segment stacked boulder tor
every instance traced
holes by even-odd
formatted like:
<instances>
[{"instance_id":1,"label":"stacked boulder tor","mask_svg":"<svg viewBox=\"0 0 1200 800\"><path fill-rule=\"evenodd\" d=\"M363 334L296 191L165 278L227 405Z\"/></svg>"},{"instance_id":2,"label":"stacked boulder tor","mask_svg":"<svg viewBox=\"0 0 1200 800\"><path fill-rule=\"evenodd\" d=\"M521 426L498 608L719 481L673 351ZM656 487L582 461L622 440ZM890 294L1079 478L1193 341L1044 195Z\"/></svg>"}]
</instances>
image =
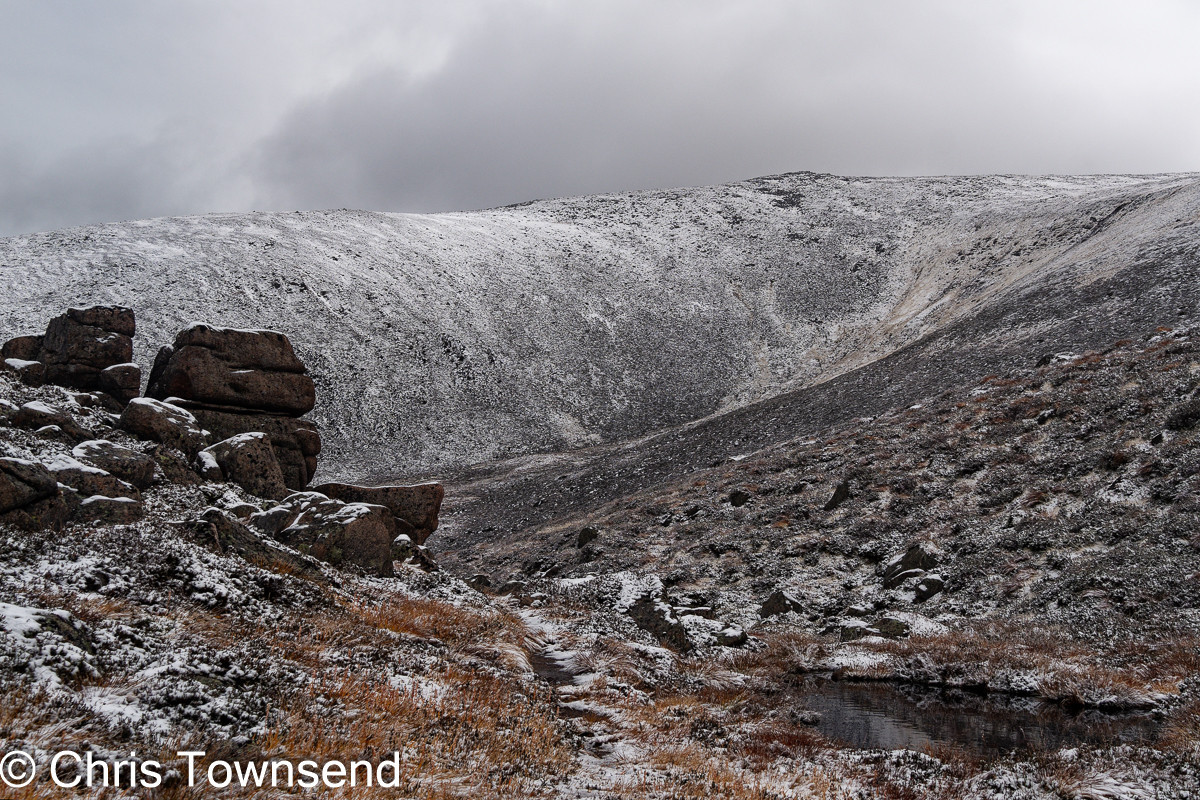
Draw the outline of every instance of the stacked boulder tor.
<instances>
[{"instance_id":1,"label":"stacked boulder tor","mask_svg":"<svg viewBox=\"0 0 1200 800\"><path fill-rule=\"evenodd\" d=\"M178 334L173 345L160 349L150 373L146 395L189 411L203 429L210 431L217 440L248 433L265 433L282 472L283 486L296 491L307 487L315 473L321 442L315 423L300 418L315 406L315 386L286 335L273 331L223 329L196 323Z\"/></svg>"},{"instance_id":2,"label":"stacked boulder tor","mask_svg":"<svg viewBox=\"0 0 1200 800\"><path fill-rule=\"evenodd\" d=\"M207 508L189 524L203 545L262 561L286 561L290 569L303 571L312 559L385 577L393 574L393 561L402 560L425 569L436 568L422 545L436 528L443 491L441 484L369 487L331 482L305 492L316 470L321 444L316 424L301 418L315 406L315 384L284 334L272 331L224 329L202 324L190 325L156 355L145 397L137 397L140 373L132 358L133 311L119 307L73 309L51 321L44 335L19 337L4 344L5 365L29 385L51 383L93 393L71 395L79 408L101 398L119 413L93 415L85 426L71 412L35 399L19 407L0 399L0 424L30 429L43 439L57 438L75 447L71 452L32 460L0 458L0 520L31 529L61 526L70 522L129 523L142 516L141 492L163 481L178 484L232 482L263 503L241 503L239 508ZM143 441L124 446L105 438L111 429Z\"/></svg>"},{"instance_id":3,"label":"stacked boulder tor","mask_svg":"<svg viewBox=\"0 0 1200 800\"><path fill-rule=\"evenodd\" d=\"M119 306L95 306L86 308L72 308L50 321L44 334L17 337L6 342L0 350L4 367L17 373L26 384L37 386L48 383L88 392L101 391L123 404L139 394L141 379L140 368L132 362L135 319L132 309Z\"/></svg>"}]
</instances>

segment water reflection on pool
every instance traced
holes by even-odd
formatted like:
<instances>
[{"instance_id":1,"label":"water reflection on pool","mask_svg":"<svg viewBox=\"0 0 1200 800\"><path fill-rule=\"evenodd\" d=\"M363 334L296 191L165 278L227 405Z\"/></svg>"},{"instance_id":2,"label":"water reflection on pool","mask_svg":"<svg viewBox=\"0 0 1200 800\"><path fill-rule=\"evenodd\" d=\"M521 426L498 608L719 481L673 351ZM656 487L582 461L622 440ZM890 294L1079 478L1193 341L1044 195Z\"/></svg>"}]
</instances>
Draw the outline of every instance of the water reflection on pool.
<instances>
[{"instance_id":1,"label":"water reflection on pool","mask_svg":"<svg viewBox=\"0 0 1200 800\"><path fill-rule=\"evenodd\" d=\"M1051 750L1083 744L1152 743L1161 723L1147 714L1110 714L1092 710L1075 713L1037 699L999 695L982 695L924 687L873 682L835 681L810 675L796 687L796 705L821 713L817 729L830 738L856 748L928 750L932 748L952 747L982 756L992 756L1013 750Z\"/></svg>"}]
</instances>

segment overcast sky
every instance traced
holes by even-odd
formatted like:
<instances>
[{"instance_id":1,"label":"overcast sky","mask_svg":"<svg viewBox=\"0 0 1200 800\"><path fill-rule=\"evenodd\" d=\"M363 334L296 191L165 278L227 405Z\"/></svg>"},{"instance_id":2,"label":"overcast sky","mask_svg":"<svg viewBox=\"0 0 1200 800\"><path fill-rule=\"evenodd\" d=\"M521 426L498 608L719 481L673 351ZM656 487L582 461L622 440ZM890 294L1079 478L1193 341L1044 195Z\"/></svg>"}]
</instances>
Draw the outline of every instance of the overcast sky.
<instances>
[{"instance_id":1,"label":"overcast sky","mask_svg":"<svg viewBox=\"0 0 1200 800\"><path fill-rule=\"evenodd\" d=\"M546 197L629 189L709 184L795 170L874 175L1200 171L1200 4L1192 0L994 0L739 0L543 0L135 1L0 0L0 235L132 218L225 211L333 208L414 211L472 209Z\"/></svg>"}]
</instances>

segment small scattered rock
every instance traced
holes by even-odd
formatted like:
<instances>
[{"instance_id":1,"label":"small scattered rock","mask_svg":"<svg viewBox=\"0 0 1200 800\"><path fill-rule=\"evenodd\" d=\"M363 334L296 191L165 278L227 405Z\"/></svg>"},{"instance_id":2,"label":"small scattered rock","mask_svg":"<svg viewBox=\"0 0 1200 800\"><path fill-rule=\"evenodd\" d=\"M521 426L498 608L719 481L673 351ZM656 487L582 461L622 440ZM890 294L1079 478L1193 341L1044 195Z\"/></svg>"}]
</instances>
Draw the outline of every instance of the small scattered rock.
<instances>
[{"instance_id":1,"label":"small scattered rock","mask_svg":"<svg viewBox=\"0 0 1200 800\"><path fill-rule=\"evenodd\" d=\"M731 626L723 629L717 633L716 638L718 644L722 646L731 647L740 647L747 643L748 639L747 633L739 627L735 626Z\"/></svg>"},{"instance_id":2,"label":"small scattered rock","mask_svg":"<svg viewBox=\"0 0 1200 800\"><path fill-rule=\"evenodd\" d=\"M931 542L920 542L910 546L904 553L893 556L886 564L883 571L883 582L884 588L894 588L910 578L919 576L925 571L932 569L938 565L941 553Z\"/></svg>"},{"instance_id":3,"label":"small scattered rock","mask_svg":"<svg viewBox=\"0 0 1200 800\"><path fill-rule=\"evenodd\" d=\"M864 620L858 619L842 620L836 627L835 630L841 642L848 642L858 640L871 633L870 626Z\"/></svg>"},{"instance_id":4,"label":"small scattered rock","mask_svg":"<svg viewBox=\"0 0 1200 800\"><path fill-rule=\"evenodd\" d=\"M751 495L746 491L738 489L731 492L728 497L729 504L734 507L740 507L746 505L751 498Z\"/></svg>"},{"instance_id":5,"label":"small scattered rock","mask_svg":"<svg viewBox=\"0 0 1200 800\"><path fill-rule=\"evenodd\" d=\"M1200 420L1200 398L1186 401L1172 408L1166 419L1166 427L1171 430L1184 430L1195 426Z\"/></svg>"},{"instance_id":6,"label":"small scattered rock","mask_svg":"<svg viewBox=\"0 0 1200 800\"><path fill-rule=\"evenodd\" d=\"M885 616L880 618L871 626L871 630L884 638L895 639L903 638L909 635L911 631L911 625L907 620L893 616Z\"/></svg>"},{"instance_id":7,"label":"small scattered rock","mask_svg":"<svg viewBox=\"0 0 1200 800\"><path fill-rule=\"evenodd\" d=\"M686 634L686 630L671 608L661 597L648 591L637 599L626 611L627 615L641 628L652 634L663 645L681 653L687 653L694 649Z\"/></svg>"},{"instance_id":8,"label":"small scattered rock","mask_svg":"<svg viewBox=\"0 0 1200 800\"><path fill-rule=\"evenodd\" d=\"M760 617L765 619L770 617L782 615L790 612L801 613L804 608L803 604L791 594L783 590L775 590L762 605L759 612Z\"/></svg>"},{"instance_id":9,"label":"small scattered rock","mask_svg":"<svg viewBox=\"0 0 1200 800\"><path fill-rule=\"evenodd\" d=\"M597 539L600 535L600 530L593 526L585 526L579 530L576 545L577 548L583 548Z\"/></svg>"},{"instance_id":10,"label":"small scattered rock","mask_svg":"<svg viewBox=\"0 0 1200 800\"><path fill-rule=\"evenodd\" d=\"M944 579L939 574L928 574L916 586L915 595L916 601L925 601L940 593L943 589L945 585Z\"/></svg>"},{"instance_id":11,"label":"small scattered rock","mask_svg":"<svg viewBox=\"0 0 1200 800\"><path fill-rule=\"evenodd\" d=\"M842 480L836 487L831 499L824 505L824 511L831 511L835 509L850 497L850 486L848 480Z\"/></svg>"}]
</instances>

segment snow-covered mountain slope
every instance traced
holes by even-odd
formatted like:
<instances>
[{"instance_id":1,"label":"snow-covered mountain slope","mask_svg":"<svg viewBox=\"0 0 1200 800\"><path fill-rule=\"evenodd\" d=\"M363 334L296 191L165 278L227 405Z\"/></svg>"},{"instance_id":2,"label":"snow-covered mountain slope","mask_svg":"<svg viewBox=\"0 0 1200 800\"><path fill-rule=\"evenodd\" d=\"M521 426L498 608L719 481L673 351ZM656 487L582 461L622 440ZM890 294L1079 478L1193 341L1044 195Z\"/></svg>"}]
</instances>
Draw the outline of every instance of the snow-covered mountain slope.
<instances>
[{"instance_id":1,"label":"snow-covered mountain slope","mask_svg":"<svg viewBox=\"0 0 1200 800\"><path fill-rule=\"evenodd\" d=\"M314 375L326 449L321 472L331 478L427 474L503 457L609 442L692 421L836 377L1004 307L987 334L1009 344L1052 328L1054 310L1039 314L1036 306L1155 264L1154 281L1137 290L1146 302L1174 304L1182 284L1193 285L1200 226L1200 178L1194 175L1128 177L856 179L799 173L716 187L574 198L471 213L408 215L345 211L188 217L112 224L0 240L0 337L37 331L66 305L121 302L137 311L136 357L146 369L156 349L189 321L284 330Z\"/></svg>"}]
</instances>

